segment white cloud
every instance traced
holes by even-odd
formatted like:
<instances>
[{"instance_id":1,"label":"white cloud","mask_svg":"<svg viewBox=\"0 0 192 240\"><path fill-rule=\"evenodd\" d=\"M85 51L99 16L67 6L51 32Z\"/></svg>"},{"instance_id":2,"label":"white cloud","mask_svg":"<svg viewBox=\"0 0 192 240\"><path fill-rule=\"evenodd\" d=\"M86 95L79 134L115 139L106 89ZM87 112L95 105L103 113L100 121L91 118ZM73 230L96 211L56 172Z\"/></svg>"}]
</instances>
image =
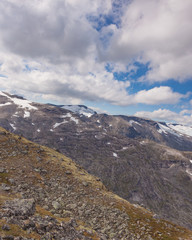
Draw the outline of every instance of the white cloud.
<instances>
[{"instance_id":1,"label":"white cloud","mask_svg":"<svg viewBox=\"0 0 192 240\"><path fill-rule=\"evenodd\" d=\"M130 86L130 82L126 80L126 82L114 80L113 74L104 70L104 65L95 63L91 58L84 62L80 60L75 60L75 67L68 64L57 64L53 70L53 65L46 63L45 65L38 62L26 62L14 54L8 56L4 55L0 56L4 63L1 67L2 74L10 76L5 80L4 78L0 78L1 87L12 93L13 88L17 92L26 96L26 97L31 99L32 94L38 95L47 100L56 100L68 104L78 104L82 103L82 98L91 101L106 101L116 105L128 106L129 105L140 103L152 105L159 104L174 104L180 101L180 99L186 96L172 91L171 87L156 87L149 90L142 90L135 94L129 95L126 89ZM87 66L91 72L87 74L86 70ZM26 65L30 70L26 69Z\"/></svg>"},{"instance_id":2,"label":"white cloud","mask_svg":"<svg viewBox=\"0 0 192 240\"><path fill-rule=\"evenodd\" d=\"M182 111L179 113L174 112L167 109L159 109L152 112L144 111L137 112L136 111L135 116L139 117L148 118L160 121L173 122L188 125L192 125L192 111L190 110L186 110Z\"/></svg>"},{"instance_id":3,"label":"white cloud","mask_svg":"<svg viewBox=\"0 0 192 240\"><path fill-rule=\"evenodd\" d=\"M38 96L48 100L56 100L68 104L80 104L83 100L96 101L105 101L117 105L129 105L138 103L151 104L172 104L176 103L185 96L175 92L169 87L158 87L142 91L130 96L127 90L130 86L130 81L123 82L114 79L113 73L107 72L105 68L108 60L113 67L113 71L124 71L129 70L136 71L136 67L132 65L133 61L138 58L145 63L150 61L151 70L146 78L151 81L164 80L171 77L175 77L180 80L192 76L190 63L192 59L191 48L191 1L187 0L181 4L180 0L169 0L165 1L149 0L144 1L138 0L131 1L122 8L122 4L129 1L121 0L112 1L104 0L84 0L80 1L76 0L27 0L23 1L17 0L0 0L0 74L8 77L6 78L0 77L1 88L23 94L29 98ZM101 33L96 30L88 19L89 16L104 16L104 14L113 14L114 19L122 20L118 27L114 23L102 28ZM123 9L114 11L114 1Z\"/></svg>"},{"instance_id":4,"label":"white cloud","mask_svg":"<svg viewBox=\"0 0 192 240\"><path fill-rule=\"evenodd\" d=\"M173 92L171 88L166 86L161 86L163 87L156 87L147 91L148 90L143 90L137 93L134 98L134 101L138 103L151 104L151 105L168 103L169 104L174 104L178 102L184 95L174 92Z\"/></svg>"},{"instance_id":5,"label":"white cloud","mask_svg":"<svg viewBox=\"0 0 192 240\"><path fill-rule=\"evenodd\" d=\"M90 12L97 11L97 6L94 4L91 5L87 0L81 1L82 6L74 1L63 1L59 0L53 1L48 1L44 0L40 1L31 1L27 0L22 2L17 0L13 1L6 1L2 0L0 4L1 16L0 20L1 40L4 47L8 50L24 57L33 58L43 58L55 63L59 62L68 61L73 57L80 58L85 56L92 51L92 46L97 36L97 34L86 19L86 14L90 6Z\"/></svg>"},{"instance_id":6,"label":"white cloud","mask_svg":"<svg viewBox=\"0 0 192 240\"><path fill-rule=\"evenodd\" d=\"M1 58L4 62L1 68L2 74L8 76L6 79L0 78L1 87L10 91L14 89L16 91L26 93L23 95L31 97L32 93L40 94L44 99L54 99L59 101L63 101L67 103L81 103L83 99L94 101L106 101L117 104L123 102L123 99L127 99L128 95L125 89L131 84L128 82L120 82L113 79L113 74L105 71L104 65L95 63L93 60L88 58L87 61L75 60L73 67L68 64L59 64L53 67L53 64L43 64L32 62L24 62L22 59L15 55L12 54L7 56L2 54ZM88 66L90 73L85 72ZM30 70L26 69L26 63L27 65Z\"/></svg>"},{"instance_id":7,"label":"white cloud","mask_svg":"<svg viewBox=\"0 0 192 240\"><path fill-rule=\"evenodd\" d=\"M0 67L1 73L8 78L0 78L1 88L22 93L31 97L32 94L38 95L45 99L52 99L68 103L80 103L84 100L103 101L107 101L117 104L128 97L126 89L130 84L129 82L119 82L113 78L113 74L106 71L105 67L106 63L98 61L97 52L97 46L100 40L100 35L92 26L86 17L90 15L99 16L102 14L107 14L111 11L112 5L110 1L106 0L98 0L94 1L84 0L80 1L74 0L62 0L49 1L51 0L33 1L27 0L22 2L18 0L2 0L0 3L0 54Z\"/></svg>"},{"instance_id":8,"label":"white cloud","mask_svg":"<svg viewBox=\"0 0 192 240\"><path fill-rule=\"evenodd\" d=\"M190 0L183 1L177 0L144 0L133 0L128 6L125 14L122 19L122 27L115 31L111 44L106 55L106 59L112 59L115 61L125 62L129 61L133 58L145 63L150 62L150 67L151 69L144 80L151 81L163 81L172 78L182 81L188 78L192 77L192 69L190 65L192 58L192 33L191 29L192 15L192 1Z\"/></svg>"}]
</instances>

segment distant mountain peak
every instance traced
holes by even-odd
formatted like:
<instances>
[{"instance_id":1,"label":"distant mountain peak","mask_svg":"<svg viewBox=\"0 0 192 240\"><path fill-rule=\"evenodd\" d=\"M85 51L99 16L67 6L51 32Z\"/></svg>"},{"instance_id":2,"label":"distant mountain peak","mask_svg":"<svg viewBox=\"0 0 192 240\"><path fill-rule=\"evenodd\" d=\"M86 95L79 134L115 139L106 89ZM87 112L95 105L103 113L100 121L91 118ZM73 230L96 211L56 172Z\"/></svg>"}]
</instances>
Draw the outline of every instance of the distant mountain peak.
<instances>
[{"instance_id":1,"label":"distant mountain peak","mask_svg":"<svg viewBox=\"0 0 192 240\"><path fill-rule=\"evenodd\" d=\"M15 95L11 95L7 93L3 92L0 92L0 96L6 97L9 100L7 101L11 103L9 104L14 104L18 106L18 108L21 108L31 110L37 110L37 107L32 106L32 102L31 102L20 96ZM7 103L4 104L8 105Z\"/></svg>"},{"instance_id":2,"label":"distant mountain peak","mask_svg":"<svg viewBox=\"0 0 192 240\"><path fill-rule=\"evenodd\" d=\"M88 107L84 105L60 105L48 104L50 105L59 107L70 111L77 114L82 115L83 115L89 118L90 117L95 114L97 114L97 112Z\"/></svg>"},{"instance_id":3,"label":"distant mountain peak","mask_svg":"<svg viewBox=\"0 0 192 240\"><path fill-rule=\"evenodd\" d=\"M157 131L162 134L162 133L167 134L169 133L175 135L179 137L183 135L191 136L192 138L192 127L179 124L177 124L161 122L162 123L157 123L159 128Z\"/></svg>"},{"instance_id":4,"label":"distant mountain peak","mask_svg":"<svg viewBox=\"0 0 192 240\"><path fill-rule=\"evenodd\" d=\"M83 115L87 117L91 117L92 115L97 114L97 112L83 105L63 105L62 108L69 110L75 113L77 113L81 115Z\"/></svg>"},{"instance_id":5,"label":"distant mountain peak","mask_svg":"<svg viewBox=\"0 0 192 240\"><path fill-rule=\"evenodd\" d=\"M24 100L27 100L22 96L21 96L14 94L10 94L6 92L2 91L0 91L0 96L3 96L12 98L16 98Z\"/></svg>"}]
</instances>

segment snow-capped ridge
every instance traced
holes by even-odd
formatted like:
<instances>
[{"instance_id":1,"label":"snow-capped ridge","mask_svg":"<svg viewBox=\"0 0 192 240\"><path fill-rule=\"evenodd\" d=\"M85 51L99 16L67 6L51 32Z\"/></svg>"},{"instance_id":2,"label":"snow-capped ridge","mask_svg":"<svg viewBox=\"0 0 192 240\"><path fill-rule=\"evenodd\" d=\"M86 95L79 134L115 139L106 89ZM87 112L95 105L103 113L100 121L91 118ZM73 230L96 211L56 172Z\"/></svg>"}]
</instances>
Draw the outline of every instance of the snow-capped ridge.
<instances>
[{"instance_id":1,"label":"snow-capped ridge","mask_svg":"<svg viewBox=\"0 0 192 240\"><path fill-rule=\"evenodd\" d=\"M37 107L35 107L31 105L33 103L27 100L22 97L14 95L10 95L6 93L2 92L0 92L0 95L3 96L4 96L9 99L9 100L20 108L30 110L37 110ZM27 113L26 113L24 114L26 118L29 114ZM11 105L7 103L6 105Z\"/></svg>"},{"instance_id":2,"label":"snow-capped ridge","mask_svg":"<svg viewBox=\"0 0 192 240\"><path fill-rule=\"evenodd\" d=\"M168 127L176 131L181 133L182 134L189 135L187 136L192 136L192 127L178 124L173 124L169 123L166 125L170 126Z\"/></svg>"},{"instance_id":3,"label":"snow-capped ridge","mask_svg":"<svg viewBox=\"0 0 192 240\"><path fill-rule=\"evenodd\" d=\"M98 113L93 110L83 105L63 105L62 108L69 110L80 115L83 115L87 117L91 117L93 115Z\"/></svg>"},{"instance_id":4,"label":"snow-capped ridge","mask_svg":"<svg viewBox=\"0 0 192 240\"><path fill-rule=\"evenodd\" d=\"M159 128L157 131L162 134L162 133L167 134L169 133L175 135L179 137L183 135L192 136L192 127L178 124L166 123L157 123Z\"/></svg>"}]
</instances>

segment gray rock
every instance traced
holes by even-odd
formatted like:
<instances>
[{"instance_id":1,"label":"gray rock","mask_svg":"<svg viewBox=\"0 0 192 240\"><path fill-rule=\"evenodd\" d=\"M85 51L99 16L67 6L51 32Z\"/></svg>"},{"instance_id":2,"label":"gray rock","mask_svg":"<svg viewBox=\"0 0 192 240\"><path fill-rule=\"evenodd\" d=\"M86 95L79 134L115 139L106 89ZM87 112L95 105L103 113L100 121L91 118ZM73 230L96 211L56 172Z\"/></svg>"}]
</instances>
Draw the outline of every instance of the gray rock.
<instances>
[{"instance_id":1,"label":"gray rock","mask_svg":"<svg viewBox=\"0 0 192 240\"><path fill-rule=\"evenodd\" d=\"M34 214L35 212L35 203L34 199L16 199L12 200L6 201L3 207L4 209L5 215L12 216L30 216Z\"/></svg>"},{"instance_id":2,"label":"gray rock","mask_svg":"<svg viewBox=\"0 0 192 240\"><path fill-rule=\"evenodd\" d=\"M1 186L1 189L4 191L10 191L11 189L11 187L3 183Z\"/></svg>"},{"instance_id":3,"label":"gray rock","mask_svg":"<svg viewBox=\"0 0 192 240\"><path fill-rule=\"evenodd\" d=\"M11 178L8 180L10 184L15 184L15 180Z\"/></svg>"},{"instance_id":4,"label":"gray rock","mask_svg":"<svg viewBox=\"0 0 192 240\"><path fill-rule=\"evenodd\" d=\"M14 237L10 235L8 236L6 236L2 237L2 240L14 240Z\"/></svg>"},{"instance_id":5,"label":"gray rock","mask_svg":"<svg viewBox=\"0 0 192 240\"><path fill-rule=\"evenodd\" d=\"M63 210L63 213L64 217L70 217L72 214L72 212L65 210Z\"/></svg>"},{"instance_id":6,"label":"gray rock","mask_svg":"<svg viewBox=\"0 0 192 240\"><path fill-rule=\"evenodd\" d=\"M70 209L76 209L77 208L77 204L68 204L66 207Z\"/></svg>"},{"instance_id":7,"label":"gray rock","mask_svg":"<svg viewBox=\"0 0 192 240\"><path fill-rule=\"evenodd\" d=\"M89 184L86 182L84 181L82 182L83 186L87 187Z\"/></svg>"},{"instance_id":8,"label":"gray rock","mask_svg":"<svg viewBox=\"0 0 192 240\"><path fill-rule=\"evenodd\" d=\"M5 173L6 171L6 169L4 168L0 168L0 173Z\"/></svg>"},{"instance_id":9,"label":"gray rock","mask_svg":"<svg viewBox=\"0 0 192 240\"><path fill-rule=\"evenodd\" d=\"M56 210L60 209L61 205L59 202L55 201L53 201L52 204L53 208Z\"/></svg>"},{"instance_id":10,"label":"gray rock","mask_svg":"<svg viewBox=\"0 0 192 240\"><path fill-rule=\"evenodd\" d=\"M4 224L2 227L2 230L7 231L9 231L11 229L9 225Z\"/></svg>"}]
</instances>

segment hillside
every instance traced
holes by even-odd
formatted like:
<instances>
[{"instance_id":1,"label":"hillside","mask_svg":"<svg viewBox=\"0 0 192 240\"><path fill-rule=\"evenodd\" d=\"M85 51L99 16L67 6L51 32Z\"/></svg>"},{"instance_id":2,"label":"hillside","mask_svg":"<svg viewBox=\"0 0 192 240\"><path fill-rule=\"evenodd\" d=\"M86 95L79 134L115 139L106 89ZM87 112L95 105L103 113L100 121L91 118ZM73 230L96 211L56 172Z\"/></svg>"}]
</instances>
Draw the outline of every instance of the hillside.
<instances>
[{"instance_id":1,"label":"hillside","mask_svg":"<svg viewBox=\"0 0 192 240\"><path fill-rule=\"evenodd\" d=\"M73 109L77 110L81 113L76 114L61 106L53 106L44 104L32 103L20 97L7 94L8 93L0 93L0 125L4 127L8 130L21 135L35 142L58 150L62 153L71 158L90 173L100 178L107 188L134 204L141 205L157 214L157 217L166 219L183 226L192 229L192 151L192 140L190 128L185 126L162 123L134 117L122 116L115 116L94 113L88 117L82 114L86 107L82 106ZM183 150L182 152L177 149Z\"/></svg>"},{"instance_id":2,"label":"hillside","mask_svg":"<svg viewBox=\"0 0 192 240\"><path fill-rule=\"evenodd\" d=\"M183 228L166 221L157 219L154 214L137 205L133 205L107 190L99 179L89 174L70 159L59 153L51 149L33 143L21 137L12 134L1 128L0 129L0 182L1 186L0 191L0 233L1 239L107 239L145 239L150 240L155 239L192 239L192 232Z\"/></svg>"}]
</instances>

